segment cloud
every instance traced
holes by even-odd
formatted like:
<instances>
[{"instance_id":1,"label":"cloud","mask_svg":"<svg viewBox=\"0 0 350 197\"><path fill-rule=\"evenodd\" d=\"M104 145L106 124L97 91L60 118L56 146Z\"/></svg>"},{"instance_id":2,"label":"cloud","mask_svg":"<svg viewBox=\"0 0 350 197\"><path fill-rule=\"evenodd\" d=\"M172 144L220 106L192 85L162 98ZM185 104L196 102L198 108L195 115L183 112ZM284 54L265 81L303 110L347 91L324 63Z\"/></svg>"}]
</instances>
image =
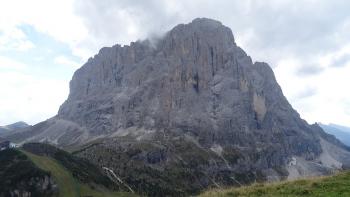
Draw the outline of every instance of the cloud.
<instances>
[{"instance_id":1,"label":"cloud","mask_svg":"<svg viewBox=\"0 0 350 197\"><path fill-rule=\"evenodd\" d=\"M94 53L99 50L102 46L111 46L118 43L124 45L136 40L148 38L151 34L156 36L164 33L179 22L180 17L176 9L177 1L164 1L152 0L146 1L138 0L134 1L122 0L115 1L111 0L107 0L98 2L94 1L89 1L77 0L75 3L75 12L81 17L84 24L87 29L89 38L81 44L86 48L88 48Z\"/></svg>"},{"instance_id":2,"label":"cloud","mask_svg":"<svg viewBox=\"0 0 350 197\"><path fill-rule=\"evenodd\" d=\"M69 58L65 56L61 56L63 55L59 56L58 56L54 58L54 63L59 64L57 65L62 65L69 66L77 68L81 65L80 64L79 62L76 62Z\"/></svg>"},{"instance_id":3,"label":"cloud","mask_svg":"<svg viewBox=\"0 0 350 197\"><path fill-rule=\"evenodd\" d=\"M0 56L0 70L23 70L27 68L27 66L25 64L18 62L6 57L2 56Z\"/></svg>"},{"instance_id":4,"label":"cloud","mask_svg":"<svg viewBox=\"0 0 350 197\"><path fill-rule=\"evenodd\" d=\"M324 68L314 64L311 65L301 65L303 66L298 69L298 71L297 69L295 74L301 76L301 77L309 75L314 75L319 73L325 70L324 69Z\"/></svg>"},{"instance_id":5,"label":"cloud","mask_svg":"<svg viewBox=\"0 0 350 197\"><path fill-rule=\"evenodd\" d=\"M0 68L0 89L1 93L0 102L0 125L5 125L20 120L33 124L53 116L57 113L58 108L66 98L68 94L68 85L66 81L47 78L43 76L39 77L31 74L28 74L26 70L22 68L23 63L10 61L12 64L4 64L10 66L17 65L21 65L20 67L9 70ZM4 58L0 57L0 66L4 63ZM8 61L5 58L5 63Z\"/></svg>"},{"instance_id":6,"label":"cloud","mask_svg":"<svg viewBox=\"0 0 350 197\"><path fill-rule=\"evenodd\" d=\"M295 100L303 99L314 96L315 95L318 93L317 90L317 88L313 87L306 87L306 88L299 92L298 93L294 99Z\"/></svg>"},{"instance_id":7,"label":"cloud","mask_svg":"<svg viewBox=\"0 0 350 197\"><path fill-rule=\"evenodd\" d=\"M24 24L33 26L37 31L46 34L50 36L58 41L66 43L71 47L73 54L83 58L87 58L86 50L79 47L79 46L87 37L87 31L80 18L74 14L73 1L69 0L52 1L40 0L27 1L15 0L10 0L12 1L1 2L0 11L0 15L1 19L7 19L5 20L0 20L0 32L2 32L11 29L19 30L19 26Z\"/></svg>"},{"instance_id":8,"label":"cloud","mask_svg":"<svg viewBox=\"0 0 350 197\"><path fill-rule=\"evenodd\" d=\"M117 41L123 44L146 36L151 32L165 31L178 23L188 22L197 17L210 17L221 21L232 28L237 38L242 41L245 48L254 52L264 49L264 53L272 51L276 51L286 53L299 53L300 57L313 52L319 53L332 50L337 47L339 42L342 42L348 31L344 19L349 16L347 9L350 5L349 1L315 1L305 0L296 2L291 0L283 1L270 0L261 2L249 0L245 1L230 1L224 0L212 1L194 0L190 1L180 0L161 1L153 0L145 2L143 1L129 1L125 0L117 1L108 1L78 0L75 5L77 13L82 17L90 33L102 40L106 43L113 44ZM333 40L337 38L337 43Z\"/></svg>"},{"instance_id":9,"label":"cloud","mask_svg":"<svg viewBox=\"0 0 350 197\"><path fill-rule=\"evenodd\" d=\"M336 67L342 67L347 65L350 61L350 53L346 54L344 54L338 57L334 58L332 62L331 63L330 62L331 66Z\"/></svg>"},{"instance_id":10,"label":"cloud","mask_svg":"<svg viewBox=\"0 0 350 197\"><path fill-rule=\"evenodd\" d=\"M3 30L0 29L0 51L11 50L22 51L26 51L35 47L35 45L30 41L22 30L16 27L14 27L9 29Z\"/></svg>"},{"instance_id":11,"label":"cloud","mask_svg":"<svg viewBox=\"0 0 350 197\"><path fill-rule=\"evenodd\" d=\"M283 90L286 96L293 106L293 107L297 109L301 116L311 123L313 122L336 123L344 125L349 125L349 116L348 112L349 104L347 101L350 96L350 92L347 90L350 83L350 78L347 76L350 71L350 65L342 67L332 67L323 72L314 75L310 75L303 77L293 74L294 72L298 70L298 62L296 61L290 60L282 62L274 69L277 79Z\"/></svg>"}]
</instances>

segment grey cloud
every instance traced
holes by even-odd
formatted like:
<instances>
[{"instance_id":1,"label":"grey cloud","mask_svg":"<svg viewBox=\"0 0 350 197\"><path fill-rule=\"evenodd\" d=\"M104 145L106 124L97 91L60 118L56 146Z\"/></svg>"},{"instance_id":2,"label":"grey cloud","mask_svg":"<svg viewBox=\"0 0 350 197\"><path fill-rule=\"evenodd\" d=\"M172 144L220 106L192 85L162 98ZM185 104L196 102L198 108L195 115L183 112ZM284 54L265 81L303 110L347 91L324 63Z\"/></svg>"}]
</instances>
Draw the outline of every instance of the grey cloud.
<instances>
[{"instance_id":1,"label":"grey cloud","mask_svg":"<svg viewBox=\"0 0 350 197\"><path fill-rule=\"evenodd\" d=\"M99 1L89 0L76 0L76 11L84 20L91 33L95 37L98 48L102 45L112 45L118 43L127 44L131 41L145 38L151 34L162 34L178 23L186 23L197 17L207 17L219 20L231 28L236 38L243 41L243 48L256 60L269 62L273 67L280 60L291 56L300 58L306 64L311 64L313 57L320 56L336 50L343 44L350 42L349 29L343 25L350 22L348 11L350 1L345 0L323 1L312 1L304 0L298 1L290 0L282 1L278 0L256 1L252 0L242 1L220 0L213 1L205 0L170 0L166 1L156 0L143 1L139 0L130 1L124 0L103 0ZM131 27L136 27L136 33L129 32ZM308 68L310 72L318 70L315 68Z\"/></svg>"},{"instance_id":2,"label":"grey cloud","mask_svg":"<svg viewBox=\"0 0 350 197\"><path fill-rule=\"evenodd\" d=\"M116 1L110 0L95 1L93 0L77 0L75 4L77 14L81 16L90 33L96 40L96 44L100 48L106 45L123 44L128 44L132 41L145 38L151 34L160 34L164 32L164 29L169 29L172 25L176 24L177 14L165 9L166 3L161 1L153 0L146 1L136 0L135 1L121 0Z\"/></svg>"},{"instance_id":3,"label":"grey cloud","mask_svg":"<svg viewBox=\"0 0 350 197\"><path fill-rule=\"evenodd\" d=\"M349 63L350 59L350 54L345 54L337 58L333 59L333 60L330 64L331 67L342 67L346 65L348 61Z\"/></svg>"},{"instance_id":4,"label":"grey cloud","mask_svg":"<svg viewBox=\"0 0 350 197\"><path fill-rule=\"evenodd\" d=\"M309 64L304 64L304 66L296 70L296 74L300 76L305 76L314 75L319 73L325 70L324 69L324 68L313 64L307 65Z\"/></svg>"},{"instance_id":5,"label":"grey cloud","mask_svg":"<svg viewBox=\"0 0 350 197\"><path fill-rule=\"evenodd\" d=\"M316 88L314 87L308 87L304 89L292 99L298 100L303 99L316 95L318 92Z\"/></svg>"}]
</instances>

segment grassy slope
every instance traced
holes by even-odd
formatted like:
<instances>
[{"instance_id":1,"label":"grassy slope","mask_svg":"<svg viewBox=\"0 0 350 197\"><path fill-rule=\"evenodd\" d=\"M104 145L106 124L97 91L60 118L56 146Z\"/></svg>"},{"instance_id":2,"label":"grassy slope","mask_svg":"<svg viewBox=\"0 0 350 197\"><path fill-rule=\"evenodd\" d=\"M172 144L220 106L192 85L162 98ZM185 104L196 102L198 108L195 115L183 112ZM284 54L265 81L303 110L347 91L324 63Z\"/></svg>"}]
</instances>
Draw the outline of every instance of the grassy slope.
<instances>
[{"instance_id":1,"label":"grassy slope","mask_svg":"<svg viewBox=\"0 0 350 197\"><path fill-rule=\"evenodd\" d=\"M6 150L0 151L0 196L10 196L10 191L20 190L30 192L32 196L55 196L55 190L48 187L44 190L41 189L44 180L50 177L50 173L39 168L23 153L15 149L8 149ZM36 186L32 185L36 182L38 183Z\"/></svg>"},{"instance_id":2,"label":"grassy slope","mask_svg":"<svg viewBox=\"0 0 350 197\"><path fill-rule=\"evenodd\" d=\"M306 179L294 181L283 182L268 184L256 184L249 186L239 188L235 188L219 190L215 190L207 191L199 197L228 197L232 196L243 197L251 197L260 196L277 197L281 196L288 197L304 196L309 197L346 197L350 196L350 172L343 172L336 175L331 176L327 177L322 177Z\"/></svg>"},{"instance_id":3,"label":"grassy slope","mask_svg":"<svg viewBox=\"0 0 350 197\"><path fill-rule=\"evenodd\" d=\"M58 185L59 185L60 192L60 196L68 196L66 197L74 196L78 196L79 193L78 186L71 174L62 167L62 166L52 159L47 157L38 156L28 152L24 151L21 152L23 152L40 168L46 171L50 171Z\"/></svg>"},{"instance_id":4,"label":"grassy slope","mask_svg":"<svg viewBox=\"0 0 350 197\"><path fill-rule=\"evenodd\" d=\"M75 180L69 171L68 171L60 164L55 160L51 158L47 157L41 156L36 155L23 150L20 150L24 153L40 168L47 171L50 171L55 179L58 185L60 193L60 196L65 197L93 196L94 197L126 197L132 195L128 193L118 192L111 192L107 190L99 189L100 190L93 189L86 185L80 183Z\"/></svg>"}]
</instances>

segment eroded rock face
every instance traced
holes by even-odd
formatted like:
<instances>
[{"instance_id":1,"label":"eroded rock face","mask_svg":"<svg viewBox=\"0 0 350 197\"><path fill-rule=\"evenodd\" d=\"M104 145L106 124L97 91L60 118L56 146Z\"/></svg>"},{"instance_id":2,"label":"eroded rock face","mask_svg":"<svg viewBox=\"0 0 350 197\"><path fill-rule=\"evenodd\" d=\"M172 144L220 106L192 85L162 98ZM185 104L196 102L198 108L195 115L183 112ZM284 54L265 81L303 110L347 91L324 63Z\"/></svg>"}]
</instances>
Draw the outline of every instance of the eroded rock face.
<instances>
[{"instance_id":1,"label":"eroded rock face","mask_svg":"<svg viewBox=\"0 0 350 197\"><path fill-rule=\"evenodd\" d=\"M137 189L144 182L123 172L134 172L139 169L139 174L158 174L158 184L142 185L150 191L160 191L164 193L147 193L153 196L158 195L171 194L173 188L190 193L195 193L211 185L239 184L257 180L275 180L287 177L288 173L286 168L293 157L305 161L317 161L323 151L321 140L325 140L347 153L340 143L323 133L322 129L315 128L307 124L291 106L284 96L269 65L262 62L252 62L251 58L235 43L231 30L217 21L202 18L193 20L191 23L178 25L161 38L151 42L147 40L132 43L128 46L116 46L103 48L75 73L70 84L70 95L61 107L56 117L38 130L42 140L44 132L48 139L61 146L82 145L99 139L99 143L82 150L80 156L88 158L97 164L110 166ZM184 182L193 183L193 187L187 188L188 184L173 183L177 187L168 187L166 177L160 176L164 170L171 174L173 169L188 173L182 177L176 177ZM66 137L63 141L59 135L60 125L66 125L61 129ZM323 171L311 167L311 171ZM160 189L154 185L165 185Z\"/></svg>"},{"instance_id":2,"label":"eroded rock face","mask_svg":"<svg viewBox=\"0 0 350 197\"><path fill-rule=\"evenodd\" d=\"M156 131L169 130L192 135L198 137L204 147L210 147L215 143L253 148L260 148L272 143L286 154L302 154L311 158L321 153L321 147L308 126L291 107L283 95L271 69L266 63L257 62L253 63L247 54L235 44L233 35L230 29L224 26L219 22L208 19L196 19L189 24L177 26L169 32L153 46L147 41L133 43L129 46L122 47L118 45L108 48L104 48L75 73L70 84L71 89L69 97L61 107L57 117L72 121L87 128L91 137L109 134L132 127Z\"/></svg>"}]
</instances>

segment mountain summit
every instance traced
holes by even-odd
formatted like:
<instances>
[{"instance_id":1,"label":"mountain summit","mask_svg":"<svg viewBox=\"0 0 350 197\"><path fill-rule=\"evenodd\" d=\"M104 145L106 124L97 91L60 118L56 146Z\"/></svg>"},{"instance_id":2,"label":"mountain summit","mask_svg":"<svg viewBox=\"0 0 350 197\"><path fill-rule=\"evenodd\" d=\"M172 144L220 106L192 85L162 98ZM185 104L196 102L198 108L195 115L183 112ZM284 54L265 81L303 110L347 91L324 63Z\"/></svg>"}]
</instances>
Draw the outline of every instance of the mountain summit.
<instances>
[{"instance_id":1,"label":"mountain summit","mask_svg":"<svg viewBox=\"0 0 350 197\"><path fill-rule=\"evenodd\" d=\"M60 108L58 115L30 128L7 137L17 142L30 141L47 141L62 147L72 149L84 148L76 152L79 156L89 159L101 167L106 166L112 169L136 191L150 196L183 195L193 194L211 186L240 185L256 181L291 179L303 176L312 176L330 173L334 170L347 167L350 163L348 148L332 136L327 134L317 125L308 125L291 106L284 96L268 63L254 62L235 42L231 30L216 20L201 18L193 20L190 24L179 24L155 42L148 40L133 42L128 46L117 45L103 48L91 59L76 71L70 83L70 93L68 98Z\"/></svg>"}]
</instances>

